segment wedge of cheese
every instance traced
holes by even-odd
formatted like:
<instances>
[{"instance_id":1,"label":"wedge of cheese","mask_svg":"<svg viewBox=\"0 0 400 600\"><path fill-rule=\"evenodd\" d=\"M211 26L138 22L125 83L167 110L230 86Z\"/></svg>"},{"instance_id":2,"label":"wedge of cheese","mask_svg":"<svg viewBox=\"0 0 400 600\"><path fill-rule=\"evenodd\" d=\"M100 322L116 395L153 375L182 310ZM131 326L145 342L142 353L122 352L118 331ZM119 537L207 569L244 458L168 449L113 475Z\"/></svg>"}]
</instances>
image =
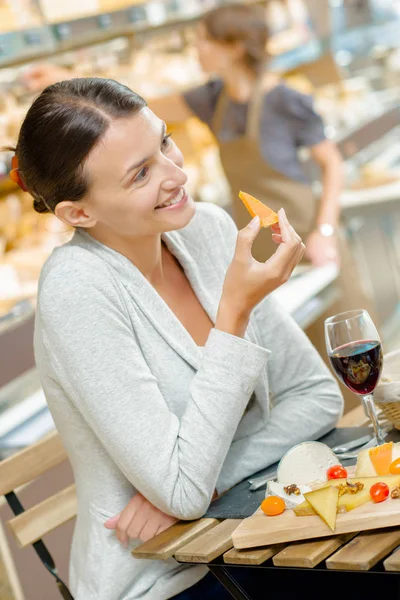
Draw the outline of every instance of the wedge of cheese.
<instances>
[{"instance_id":1,"label":"wedge of cheese","mask_svg":"<svg viewBox=\"0 0 400 600\"><path fill-rule=\"evenodd\" d=\"M267 228L274 224L279 222L278 214L257 199L246 192L240 191L239 194L239 198L240 198L252 217L258 216L260 219L261 227Z\"/></svg>"},{"instance_id":2,"label":"wedge of cheese","mask_svg":"<svg viewBox=\"0 0 400 600\"><path fill-rule=\"evenodd\" d=\"M398 458L400 458L400 442L389 442L370 449L361 450L358 454L355 475L357 477L372 477L380 474L385 475L389 475L389 467L391 463Z\"/></svg>"},{"instance_id":3,"label":"wedge of cheese","mask_svg":"<svg viewBox=\"0 0 400 600\"><path fill-rule=\"evenodd\" d=\"M377 475L385 475L389 474L389 468L392 461L392 450L393 442L388 442L370 449L369 450L369 455Z\"/></svg>"},{"instance_id":4,"label":"wedge of cheese","mask_svg":"<svg viewBox=\"0 0 400 600\"><path fill-rule=\"evenodd\" d=\"M339 493L337 487L328 485L328 486L304 494L306 499L315 511L326 523L334 532L335 529L337 511L338 497Z\"/></svg>"}]
</instances>

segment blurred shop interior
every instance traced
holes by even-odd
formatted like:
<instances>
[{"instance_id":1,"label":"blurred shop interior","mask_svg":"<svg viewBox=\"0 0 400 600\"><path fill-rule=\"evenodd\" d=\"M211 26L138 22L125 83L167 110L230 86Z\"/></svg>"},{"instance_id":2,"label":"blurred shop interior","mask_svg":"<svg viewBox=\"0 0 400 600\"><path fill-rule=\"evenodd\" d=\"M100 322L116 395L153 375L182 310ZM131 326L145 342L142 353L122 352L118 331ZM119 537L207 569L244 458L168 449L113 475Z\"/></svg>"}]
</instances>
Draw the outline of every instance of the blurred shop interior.
<instances>
[{"instance_id":1,"label":"blurred shop interior","mask_svg":"<svg viewBox=\"0 0 400 600\"><path fill-rule=\"evenodd\" d=\"M324 119L326 136L336 142L344 161L346 181L341 198L343 227L357 265L359 281L374 306L374 315L386 353L397 346L400 335L399 319L400 279L400 146L398 142L400 119L398 96L400 85L400 0L263 0L252 3L262 5L269 31L267 52L270 56L269 69L276 72L289 85L303 93L312 95L315 109ZM202 15L216 6L247 3L224 0L169 0L142 2L127 0L87 0L60 2L49 0L0 0L0 147L15 144L20 124L35 95L24 84L23 74L34 65L46 63L73 70L77 75L110 77L123 82L147 99L193 87L207 81L196 56L195 28ZM0 438L2 447L20 444L15 426L45 409L45 401L35 376L31 341L37 284L41 267L54 247L68 240L72 233L52 215L39 215L33 211L31 196L17 188L9 178L12 152L1 152L0 157L0 376ZM189 189L196 200L214 202L228 209L231 201L230 189L221 166L217 144L208 127L195 117L168 126L184 155ZM326 268L299 267L289 282L276 293L306 332L313 331L334 302L337 271L329 264ZM31 441L52 423L48 414L26 440ZM301 160L308 166L308 150L300 149ZM316 188L321 184L310 165L310 175ZM324 355L323 340L317 340L319 349ZM350 397L348 403L357 404L358 398ZM5 418L11 409L12 419Z\"/></svg>"},{"instance_id":2,"label":"blurred shop interior","mask_svg":"<svg viewBox=\"0 0 400 600\"><path fill-rule=\"evenodd\" d=\"M269 68L279 74L288 85L313 97L315 109L324 119L326 136L336 142L344 161L346 183L341 198L341 222L357 265L359 279L374 307L374 316L386 353L400 345L400 107L400 0L253 0L263 8L270 35L267 50L271 58ZM0 0L0 148L15 144L22 119L35 96L23 83L23 75L34 63L48 63L73 70L81 76L102 76L119 80L147 98L191 88L206 81L196 56L195 26L205 12L220 5L253 3L223 0ZM52 215L39 215L32 210L32 197L19 189L9 178L12 152L0 153L0 459L46 434L54 426L34 369L32 338L37 282L42 265L54 247L68 240L72 233ZM221 166L217 144L209 128L194 117L168 127L184 154L189 190L197 201L214 202L229 210L230 189ZM328 313L335 299L337 270L330 264L324 268L299 267L289 281L276 294L307 333ZM311 173L316 189L320 185L317 172ZM350 397L347 407L358 405L358 398ZM301 149L301 158L307 166L308 152ZM42 589L39 598L48 598Z\"/></svg>"}]
</instances>

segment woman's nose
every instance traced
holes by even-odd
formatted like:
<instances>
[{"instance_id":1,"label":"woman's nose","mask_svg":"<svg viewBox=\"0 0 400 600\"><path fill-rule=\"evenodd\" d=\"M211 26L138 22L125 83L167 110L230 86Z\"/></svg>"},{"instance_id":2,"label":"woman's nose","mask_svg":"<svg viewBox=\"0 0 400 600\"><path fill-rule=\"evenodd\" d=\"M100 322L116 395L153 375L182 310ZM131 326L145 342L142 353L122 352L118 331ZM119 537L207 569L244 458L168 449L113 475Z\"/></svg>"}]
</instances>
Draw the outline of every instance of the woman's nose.
<instances>
[{"instance_id":1,"label":"woman's nose","mask_svg":"<svg viewBox=\"0 0 400 600\"><path fill-rule=\"evenodd\" d=\"M188 180L188 176L181 167L181 166L177 164L170 161L170 168L166 171L163 185L164 189L173 190L180 186L184 186Z\"/></svg>"}]
</instances>

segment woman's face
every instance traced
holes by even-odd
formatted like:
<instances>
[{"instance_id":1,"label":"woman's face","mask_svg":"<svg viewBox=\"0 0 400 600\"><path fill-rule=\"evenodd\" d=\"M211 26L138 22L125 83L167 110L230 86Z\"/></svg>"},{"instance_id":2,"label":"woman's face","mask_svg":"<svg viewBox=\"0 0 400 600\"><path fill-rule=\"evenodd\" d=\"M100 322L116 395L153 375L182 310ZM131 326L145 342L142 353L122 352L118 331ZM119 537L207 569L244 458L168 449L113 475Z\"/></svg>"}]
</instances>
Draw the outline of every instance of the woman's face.
<instances>
[{"instance_id":1,"label":"woman's face","mask_svg":"<svg viewBox=\"0 0 400 600\"><path fill-rule=\"evenodd\" d=\"M204 72L208 74L213 74L222 75L234 65L240 58L237 44L230 44L218 41L212 38L209 34L203 22L198 24L196 43L199 61Z\"/></svg>"},{"instance_id":2,"label":"woman's face","mask_svg":"<svg viewBox=\"0 0 400 600\"><path fill-rule=\"evenodd\" d=\"M184 187L188 177L183 170L183 156L171 138L166 134L165 125L147 106L131 117L118 119L112 122L104 137L91 152L83 168L89 180L89 191L85 199L83 208L92 220L89 228L93 234L100 231L103 241L106 234L128 237L144 237L182 228L188 224L195 213L195 203L187 194Z\"/></svg>"}]
</instances>

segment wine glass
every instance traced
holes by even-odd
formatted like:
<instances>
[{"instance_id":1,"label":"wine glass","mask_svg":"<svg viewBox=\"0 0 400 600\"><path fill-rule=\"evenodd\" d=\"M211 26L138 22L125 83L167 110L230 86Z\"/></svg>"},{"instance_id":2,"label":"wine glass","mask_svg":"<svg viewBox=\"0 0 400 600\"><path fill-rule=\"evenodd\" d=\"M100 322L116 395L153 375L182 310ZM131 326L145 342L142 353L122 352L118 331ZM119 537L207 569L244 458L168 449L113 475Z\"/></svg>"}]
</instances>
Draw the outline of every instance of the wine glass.
<instances>
[{"instance_id":1,"label":"wine glass","mask_svg":"<svg viewBox=\"0 0 400 600\"><path fill-rule=\"evenodd\" d=\"M381 375L383 361L382 346L378 332L368 312L362 308L338 314L325 320L325 339L327 351L332 367L339 380L353 392L361 396L365 412L372 424L377 445L384 444L384 437L378 419L373 398L373 393Z\"/></svg>"}]
</instances>

